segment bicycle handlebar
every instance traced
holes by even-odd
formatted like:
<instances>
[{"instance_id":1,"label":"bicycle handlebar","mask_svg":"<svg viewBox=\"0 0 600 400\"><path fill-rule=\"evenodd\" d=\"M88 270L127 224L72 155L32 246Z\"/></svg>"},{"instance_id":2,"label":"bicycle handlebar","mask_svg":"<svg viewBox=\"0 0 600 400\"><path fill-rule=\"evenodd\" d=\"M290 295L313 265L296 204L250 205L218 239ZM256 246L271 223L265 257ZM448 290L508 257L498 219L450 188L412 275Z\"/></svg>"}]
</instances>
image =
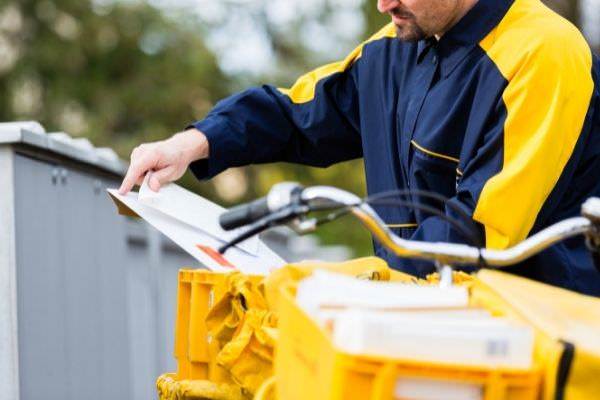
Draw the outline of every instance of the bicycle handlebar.
<instances>
[{"instance_id":1,"label":"bicycle handlebar","mask_svg":"<svg viewBox=\"0 0 600 400\"><path fill-rule=\"evenodd\" d=\"M543 230L514 246L504 250L482 249L462 244L439 242L426 242L403 239L392 232L369 205L362 202L357 196L339 189L322 186L305 188L301 198L309 203L314 202L333 201L350 207L350 211L375 237L381 244L400 257L426 259L442 264L477 264L484 262L487 266L498 267L504 267L518 263L567 238L590 232L594 225L593 218L597 218L596 224L600 224L600 199L592 198L584 206L584 217L575 217L562 221Z\"/></svg>"},{"instance_id":2,"label":"bicycle handlebar","mask_svg":"<svg viewBox=\"0 0 600 400\"><path fill-rule=\"evenodd\" d=\"M285 218L281 220L280 224L288 223L299 220L311 211L333 209L346 209L368 229L381 244L399 257L423 259L433 261L436 265L477 264L485 263L488 267L500 268L518 263L567 238L582 234L588 235L588 244L596 250L600 252L600 198L589 198L582 207L582 216L570 218L555 224L539 232L514 246L504 250L498 250L474 247L463 244L439 242L426 242L403 239L392 232L380 218L372 207L354 194L334 187L318 186L303 188L297 184L284 183L273 186L266 199L260 199L260 212L250 213L252 207L258 208L258 204L250 203L229 211L228 221L240 222L252 219L246 216L250 214L256 217L265 211L265 204L269 212L263 216L291 207L295 207L295 212L285 214ZM231 213L236 213L237 218L233 218Z\"/></svg>"}]
</instances>

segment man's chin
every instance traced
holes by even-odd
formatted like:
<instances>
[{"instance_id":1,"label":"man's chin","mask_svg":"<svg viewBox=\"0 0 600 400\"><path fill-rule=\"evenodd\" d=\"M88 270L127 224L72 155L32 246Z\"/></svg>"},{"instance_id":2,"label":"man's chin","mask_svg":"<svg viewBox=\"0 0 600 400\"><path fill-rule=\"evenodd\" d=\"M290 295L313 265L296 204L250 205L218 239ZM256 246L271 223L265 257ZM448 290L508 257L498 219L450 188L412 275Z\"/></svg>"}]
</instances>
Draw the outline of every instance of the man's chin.
<instances>
[{"instance_id":1,"label":"man's chin","mask_svg":"<svg viewBox=\"0 0 600 400\"><path fill-rule=\"evenodd\" d=\"M395 25L396 36L400 40L404 42L417 42L421 40L426 38L426 34L419 28L415 26L403 26Z\"/></svg>"}]
</instances>

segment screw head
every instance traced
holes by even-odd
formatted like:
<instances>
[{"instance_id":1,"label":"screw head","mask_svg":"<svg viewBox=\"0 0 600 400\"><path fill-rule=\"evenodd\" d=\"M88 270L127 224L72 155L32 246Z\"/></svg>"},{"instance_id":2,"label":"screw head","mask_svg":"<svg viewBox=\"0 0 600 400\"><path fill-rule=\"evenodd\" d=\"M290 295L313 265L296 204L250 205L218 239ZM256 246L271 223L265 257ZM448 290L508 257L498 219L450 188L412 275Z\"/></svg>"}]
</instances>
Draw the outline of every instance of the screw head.
<instances>
[{"instance_id":1,"label":"screw head","mask_svg":"<svg viewBox=\"0 0 600 400\"><path fill-rule=\"evenodd\" d=\"M59 177L60 173L58 168L53 168L51 172L51 181L53 185L56 185L58 182Z\"/></svg>"},{"instance_id":2,"label":"screw head","mask_svg":"<svg viewBox=\"0 0 600 400\"><path fill-rule=\"evenodd\" d=\"M102 188L102 183L99 179L95 179L97 180L94 180L94 186L93 191L94 189L94 194L96 194L96 195L100 193Z\"/></svg>"},{"instance_id":3,"label":"screw head","mask_svg":"<svg viewBox=\"0 0 600 400\"><path fill-rule=\"evenodd\" d=\"M65 184L67 182L68 172L65 168L61 168L60 171L60 177L61 183Z\"/></svg>"}]
</instances>

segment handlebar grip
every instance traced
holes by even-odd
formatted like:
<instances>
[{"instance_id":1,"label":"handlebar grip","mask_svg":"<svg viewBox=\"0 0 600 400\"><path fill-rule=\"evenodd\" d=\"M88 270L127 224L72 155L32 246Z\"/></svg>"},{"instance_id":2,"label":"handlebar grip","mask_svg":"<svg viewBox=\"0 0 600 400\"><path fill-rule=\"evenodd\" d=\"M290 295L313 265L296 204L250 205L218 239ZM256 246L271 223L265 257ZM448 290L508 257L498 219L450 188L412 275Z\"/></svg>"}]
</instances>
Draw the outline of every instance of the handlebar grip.
<instances>
[{"instance_id":1,"label":"handlebar grip","mask_svg":"<svg viewBox=\"0 0 600 400\"><path fill-rule=\"evenodd\" d=\"M270 213L266 197L255 200L254 201L234 207L220 215L219 222L221 226L224 230L231 230L254 222Z\"/></svg>"}]
</instances>

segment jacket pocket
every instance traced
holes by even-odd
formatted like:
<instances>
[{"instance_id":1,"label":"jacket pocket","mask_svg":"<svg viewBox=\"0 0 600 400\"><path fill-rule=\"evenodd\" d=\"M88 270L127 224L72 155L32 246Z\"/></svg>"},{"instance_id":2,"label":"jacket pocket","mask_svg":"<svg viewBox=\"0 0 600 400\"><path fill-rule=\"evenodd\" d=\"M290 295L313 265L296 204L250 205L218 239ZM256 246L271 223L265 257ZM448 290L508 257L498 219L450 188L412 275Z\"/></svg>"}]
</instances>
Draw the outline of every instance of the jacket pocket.
<instances>
[{"instance_id":1,"label":"jacket pocket","mask_svg":"<svg viewBox=\"0 0 600 400\"><path fill-rule=\"evenodd\" d=\"M459 159L453 156L429 149L422 146L412 139L411 144L411 153L409 169L409 180L411 188L432 191L447 197L453 197L456 193L456 183L457 185Z\"/></svg>"}]
</instances>

